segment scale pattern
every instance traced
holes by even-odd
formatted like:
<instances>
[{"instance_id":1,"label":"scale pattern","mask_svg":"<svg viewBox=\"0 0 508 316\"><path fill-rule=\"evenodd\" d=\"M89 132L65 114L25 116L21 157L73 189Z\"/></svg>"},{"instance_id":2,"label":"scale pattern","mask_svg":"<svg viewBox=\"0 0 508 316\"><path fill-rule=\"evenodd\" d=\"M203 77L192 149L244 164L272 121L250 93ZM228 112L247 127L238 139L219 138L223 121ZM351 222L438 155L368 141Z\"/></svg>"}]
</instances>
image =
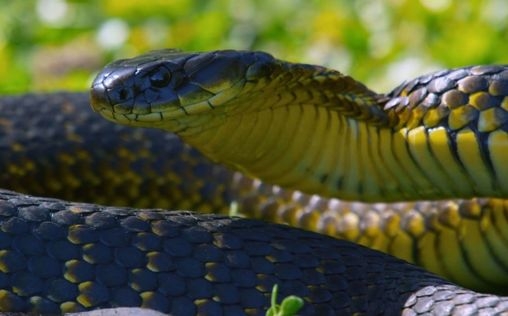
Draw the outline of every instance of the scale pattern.
<instances>
[{"instance_id":1,"label":"scale pattern","mask_svg":"<svg viewBox=\"0 0 508 316\"><path fill-rule=\"evenodd\" d=\"M196 214L182 211L136 210L66 202L61 200L31 197L8 191L0 191L0 310L12 312L59 313L120 306L140 306L175 315L261 315L268 306L272 285L279 284L282 297L290 294L303 296L306 302L302 315L372 314L393 314L402 312L406 315L422 315L429 312L447 311L458 315L466 311L495 313L508 310L508 298L479 294L460 288L403 261L351 243L288 227L245 219Z\"/></svg>"}]
</instances>

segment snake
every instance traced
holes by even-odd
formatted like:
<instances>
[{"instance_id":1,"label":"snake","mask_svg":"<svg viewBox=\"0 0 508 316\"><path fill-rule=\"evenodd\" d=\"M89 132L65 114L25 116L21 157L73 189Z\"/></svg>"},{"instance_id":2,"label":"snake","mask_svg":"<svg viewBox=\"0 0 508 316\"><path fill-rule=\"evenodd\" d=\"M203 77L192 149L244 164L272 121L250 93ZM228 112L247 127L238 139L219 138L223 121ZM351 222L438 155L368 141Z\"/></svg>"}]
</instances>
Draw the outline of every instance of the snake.
<instances>
[{"instance_id":1,"label":"snake","mask_svg":"<svg viewBox=\"0 0 508 316\"><path fill-rule=\"evenodd\" d=\"M352 78L319 66L288 63L261 52L220 51L204 53L157 51L132 59L110 63L93 82L90 101L95 111L119 124L168 130L136 129L110 124L90 113L87 94L30 95L1 98L2 186L31 194L62 194L56 198L30 196L12 191L0 190L1 235L0 266L0 311L11 312L60 313L123 306L139 306L177 315L208 314L263 314L269 303L271 286L279 284L282 295L298 294L306 300L302 314L501 314L508 310L508 298L474 292L401 260L356 244L284 225L236 217L154 209L145 207L196 208L211 211L235 205L243 212L261 219L273 219L366 244L372 243L383 251L406 253L406 258L454 281L504 294L503 251L505 209L502 160L505 131L504 110L508 101L508 75L507 66L478 66L439 72L404 83L388 95L376 94ZM196 150L183 144L175 134L207 156L243 173L234 172L211 163ZM427 260L423 246L433 246L436 261ZM90 197L111 207L63 200L86 200ZM409 249L396 250L409 241ZM347 202L355 198L368 202ZM436 198L440 201L415 201Z\"/></svg>"}]
</instances>

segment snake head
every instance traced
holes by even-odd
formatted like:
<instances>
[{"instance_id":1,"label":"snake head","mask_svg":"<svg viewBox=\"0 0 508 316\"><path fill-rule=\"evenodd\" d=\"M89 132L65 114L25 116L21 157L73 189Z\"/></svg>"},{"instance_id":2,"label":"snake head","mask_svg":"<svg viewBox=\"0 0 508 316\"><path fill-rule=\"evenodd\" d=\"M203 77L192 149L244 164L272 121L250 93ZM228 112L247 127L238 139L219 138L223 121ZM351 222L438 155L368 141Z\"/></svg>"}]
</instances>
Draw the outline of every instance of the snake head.
<instances>
[{"instance_id":1,"label":"snake head","mask_svg":"<svg viewBox=\"0 0 508 316\"><path fill-rule=\"evenodd\" d=\"M185 117L196 114L207 113L224 104L229 100L235 97L248 81L262 77L268 70L274 59L271 55L259 52L240 52L228 50L203 53L183 53L173 50L158 50L130 59L118 60L106 66L97 76L93 82L91 90L91 102L93 109L108 119L120 123L136 126L155 127L175 125ZM176 129L171 126L167 129Z\"/></svg>"}]
</instances>

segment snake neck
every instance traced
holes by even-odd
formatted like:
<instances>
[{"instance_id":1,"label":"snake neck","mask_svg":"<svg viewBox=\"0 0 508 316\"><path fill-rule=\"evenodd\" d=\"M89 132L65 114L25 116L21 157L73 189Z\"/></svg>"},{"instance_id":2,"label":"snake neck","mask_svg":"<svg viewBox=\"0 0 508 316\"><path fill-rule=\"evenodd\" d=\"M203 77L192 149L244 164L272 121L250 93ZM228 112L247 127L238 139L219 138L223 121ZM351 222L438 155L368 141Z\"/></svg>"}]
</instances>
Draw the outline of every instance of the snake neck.
<instances>
[{"instance_id":1,"label":"snake neck","mask_svg":"<svg viewBox=\"0 0 508 316\"><path fill-rule=\"evenodd\" d=\"M263 181L312 194L349 200L376 201L397 201L436 198L486 196L502 195L507 190L506 181L507 171L502 160L494 161L497 172L484 164L482 149L477 146L477 135L470 130L465 130L453 138L445 128L437 128L429 132L423 128L397 130L377 127L364 122L342 116L333 111L307 105L292 106L257 112L249 116L239 115L231 119L213 117L209 122L222 121L212 130L206 130L193 134L182 135L183 139L212 159ZM506 135L500 134L492 137L492 145L508 142Z\"/></svg>"},{"instance_id":2,"label":"snake neck","mask_svg":"<svg viewBox=\"0 0 508 316\"><path fill-rule=\"evenodd\" d=\"M232 100L199 117L190 115L179 118L177 126L170 126L168 130L175 131L188 143L201 151L211 159L266 182L325 196L339 196L346 199L370 198L378 199L381 193L375 191L382 186L382 179L372 177L372 170L379 169L369 161L369 156L379 153L379 149L369 145L368 133L378 133L379 127L387 124L388 116L382 110L382 104L386 98L369 90L361 83L336 71L303 64L291 64L286 62L270 66L270 76L267 80L247 81Z\"/></svg>"},{"instance_id":3,"label":"snake neck","mask_svg":"<svg viewBox=\"0 0 508 316\"><path fill-rule=\"evenodd\" d=\"M471 112L484 105L479 101L461 106L456 115L449 115L452 100L447 100L447 95L461 92L453 89L432 93L425 88L433 83L415 81L399 87L387 103L387 97L375 94L351 78L338 73L314 68L312 75L306 77L306 65L298 65L297 71L284 69L282 78L271 79L270 84L260 83L265 89L256 89L257 82L243 88L247 92L236 97L234 102L196 120L190 120L180 132L184 140L202 151L208 157L267 182L313 194L350 200L377 201L391 201L446 198L453 197L470 198L476 196L501 196L508 193L508 170L504 162L508 140L503 124L490 119L486 111L483 119L471 120ZM502 97L489 99L490 107L498 109L506 102ZM437 100L433 106L421 106L429 99ZM414 109L408 116L406 109Z\"/></svg>"},{"instance_id":4,"label":"snake neck","mask_svg":"<svg viewBox=\"0 0 508 316\"><path fill-rule=\"evenodd\" d=\"M400 200L417 199L422 195L439 194L439 190L422 173L418 166L411 164L411 151L417 152L421 147L418 143L412 151L407 145L407 139L403 133L397 133L387 128L380 128L361 121L346 117L325 108L306 104L260 111L248 115L240 115L227 119L216 117L210 119L211 124L215 121L221 121L211 130L182 135L184 141L199 149L211 159L225 164L232 168L269 183L277 184L287 188L300 190L304 192L349 200L377 201L382 200Z\"/></svg>"},{"instance_id":5,"label":"snake neck","mask_svg":"<svg viewBox=\"0 0 508 316\"><path fill-rule=\"evenodd\" d=\"M270 69L271 77L268 82L261 81L247 82L241 89L242 93L235 96L234 101L222 105L197 119L191 116L180 118L178 128L172 125L169 129L178 133L186 142L197 148L214 161L220 162L266 182L280 185L284 187L327 196L339 196L344 199L378 200L385 195L399 199L408 197L392 194L402 185L397 178L385 171L384 161L397 161L393 153L381 144L392 135L391 129L386 127L388 116L382 110L382 103L386 98L371 91L350 77L335 71L313 66L284 63Z\"/></svg>"}]
</instances>

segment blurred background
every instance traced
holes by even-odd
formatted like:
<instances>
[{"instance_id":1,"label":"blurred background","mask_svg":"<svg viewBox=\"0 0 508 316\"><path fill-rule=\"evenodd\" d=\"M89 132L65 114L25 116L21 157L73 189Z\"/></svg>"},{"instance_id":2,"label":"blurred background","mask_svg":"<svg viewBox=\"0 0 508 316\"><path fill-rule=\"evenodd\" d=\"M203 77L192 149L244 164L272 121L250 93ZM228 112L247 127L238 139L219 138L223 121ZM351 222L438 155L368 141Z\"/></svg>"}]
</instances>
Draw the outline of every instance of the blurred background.
<instances>
[{"instance_id":1,"label":"blurred background","mask_svg":"<svg viewBox=\"0 0 508 316\"><path fill-rule=\"evenodd\" d=\"M104 65L114 59L130 57L157 48L176 48L195 51L231 48L261 50L269 52L279 58L292 61L326 65L351 75L377 91L386 92L402 81L434 70L473 64L508 63L508 4L505 0L465 1L441 0L354 0L319 1L305 0L151 0L28 0L22 1L0 0L0 94L19 93L30 91L77 90L87 89L95 73Z\"/></svg>"}]
</instances>

